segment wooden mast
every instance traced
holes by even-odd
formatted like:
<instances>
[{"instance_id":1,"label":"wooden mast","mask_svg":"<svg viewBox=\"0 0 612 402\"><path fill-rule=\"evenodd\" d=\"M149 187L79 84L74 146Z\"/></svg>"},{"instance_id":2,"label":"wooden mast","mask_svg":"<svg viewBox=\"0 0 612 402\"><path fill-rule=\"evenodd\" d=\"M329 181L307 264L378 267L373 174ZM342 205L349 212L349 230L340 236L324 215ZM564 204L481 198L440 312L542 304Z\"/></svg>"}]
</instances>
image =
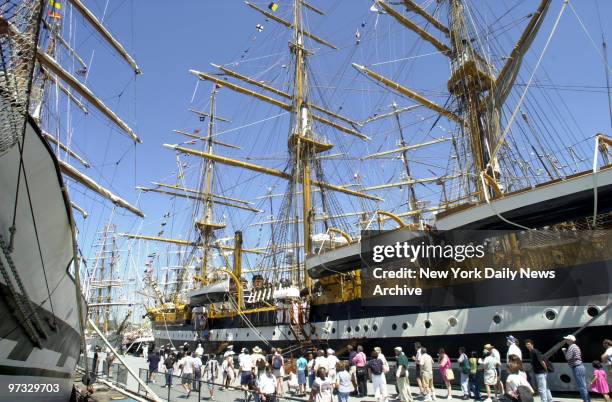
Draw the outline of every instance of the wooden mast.
<instances>
[{"instance_id":1,"label":"wooden mast","mask_svg":"<svg viewBox=\"0 0 612 402\"><path fill-rule=\"evenodd\" d=\"M294 0L294 37L293 50L295 54L295 68L293 102L293 110L295 125L293 136L297 136L297 141L289 142L294 144L292 151L296 162L298 175L301 174L302 190L303 216L303 234L304 256L306 259L312 252L312 207L311 170L310 157L307 146L300 139L303 137L310 138L310 130L305 130L308 123L308 109L304 103L306 87L306 72L304 66L307 54L304 50L303 36L301 20L301 0ZM303 271L297 275L303 275L305 288L306 287L310 293L311 288L311 283L306 271L305 264L303 264ZM299 248L295 255L299 255Z\"/></svg>"},{"instance_id":2,"label":"wooden mast","mask_svg":"<svg viewBox=\"0 0 612 402\"><path fill-rule=\"evenodd\" d=\"M211 244L211 239L215 230L222 229L224 225L213 223L214 202L212 191L214 167L214 160L208 159L205 164L204 173L204 203L205 211L203 220L197 221L196 226L199 230L203 239L203 245ZM213 154L213 140L215 117L215 102L217 90L217 84L214 84L210 99L209 121L208 126L206 146L207 152ZM210 256L210 248L205 246L203 249L203 254L201 270L201 275L205 285L207 282L208 267Z\"/></svg>"},{"instance_id":3,"label":"wooden mast","mask_svg":"<svg viewBox=\"0 0 612 402\"><path fill-rule=\"evenodd\" d=\"M414 184L407 184L409 193L408 196L408 205L410 211L418 211L418 205ZM412 180L412 177L408 160L408 154L405 148L401 153L403 165L407 176L407 180ZM400 141L400 147L405 147L408 145L405 141L404 135L400 120L399 113L395 113L395 118L399 133ZM420 219L420 215L418 213L412 216L413 223L418 223ZM393 101L392 107L394 112L398 111L397 104Z\"/></svg>"},{"instance_id":4,"label":"wooden mast","mask_svg":"<svg viewBox=\"0 0 612 402\"><path fill-rule=\"evenodd\" d=\"M473 171L475 175L476 194L480 202L485 200L485 191L489 191L483 184L479 177L493 164L490 158L490 146L488 142L486 133L481 120L482 114L480 110L482 92L491 88L494 84L494 79L486 72L482 70L480 62L470 44L467 27L465 23L462 0L450 0L449 24L451 45L452 73L448 83L449 91L465 105L466 117L464 127L468 129L473 163ZM494 178L494 174L489 175Z\"/></svg>"}]
</instances>

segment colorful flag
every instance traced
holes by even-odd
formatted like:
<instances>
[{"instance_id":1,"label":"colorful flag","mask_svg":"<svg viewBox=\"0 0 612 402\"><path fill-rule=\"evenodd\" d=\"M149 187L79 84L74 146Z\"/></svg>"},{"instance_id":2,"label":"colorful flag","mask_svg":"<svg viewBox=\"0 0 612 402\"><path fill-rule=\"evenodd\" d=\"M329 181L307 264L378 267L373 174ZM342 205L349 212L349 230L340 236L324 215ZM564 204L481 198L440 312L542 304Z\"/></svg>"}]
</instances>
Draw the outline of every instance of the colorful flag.
<instances>
[{"instance_id":1,"label":"colorful flag","mask_svg":"<svg viewBox=\"0 0 612 402\"><path fill-rule=\"evenodd\" d=\"M275 12L277 11L279 6L278 3L274 2L271 2L268 7L271 11Z\"/></svg>"}]
</instances>

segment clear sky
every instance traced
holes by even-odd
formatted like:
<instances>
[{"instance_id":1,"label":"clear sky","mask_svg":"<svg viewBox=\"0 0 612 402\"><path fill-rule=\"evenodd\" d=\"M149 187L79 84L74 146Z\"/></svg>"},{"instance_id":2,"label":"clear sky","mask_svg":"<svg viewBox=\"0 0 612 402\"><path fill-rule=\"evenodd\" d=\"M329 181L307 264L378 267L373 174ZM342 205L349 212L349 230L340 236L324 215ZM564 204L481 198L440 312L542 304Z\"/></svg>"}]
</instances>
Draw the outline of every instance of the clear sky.
<instances>
[{"instance_id":1,"label":"clear sky","mask_svg":"<svg viewBox=\"0 0 612 402\"><path fill-rule=\"evenodd\" d=\"M134 186L148 186L150 181L176 182L177 166L174 152L163 148L162 144L188 141L171 130L207 129L188 108L207 108L211 84L197 81L188 69L215 72L210 63L222 64L288 91L290 82L288 44L291 32L257 13L238 0L184 0L171 2L136 0L90 0L85 2L98 17L104 15L104 23L136 59L144 74L135 77L126 64L66 6L63 29L84 59L90 60L88 85L138 132L144 143L135 147L97 112L85 117L74 112L70 127L76 149L95 166L86 173L142 209L147 216L145 222L117 209L113 220L121 231L157 235L163 228L164 236L189 238L191 216L185 203L151 194L139 195ZM310 62L314 74L313 99L332 109L360 120L385 111L394 100L402 107L414 102L384 91L350 67L351 62L367 65L442 104L447 101L448 60L388 16L370 12L371 0L312 0L313 4L329 13L324 17L305 11L307 29L339 46L339 51L330 51L309 41L308 45L316 51ZM529 93L535 95L528 108L542 114L544 148L553 155L574 142L585 157L592 158L592 142L585 139L597 132L611 133L601 49L602 33L609 40L612 2L603 0L573 0L564 14ZM490 47L493 64L500 66L539 2L534 0L466 0L472 18L488 29L480 39ZM279 169L284 169L289 118L285 115L219 136L220 140L244 147L240 150L217 148L215 152L237 158L253 157L252 162ZM398 181L399 161L368 163L353 160L333 162L329 169L330 183L349 184L357 178L367 185ZM269 105L252 105L251 101L222 88L218 97L218 114L231 119L231 124L219 124L217 131L235 128L281 114L281 110ZM396 147L397 133L393 120L363 129L373 140L367 144L326 129L321 132L338 145L335 151L359 156ZM92 239L110 217L111 204L72 185L73 199L92 215L85 221L78 217L83 255L93 258ZM228 195L249 199L266 194L268 187L276 185L276 192L282 191L281 182L243 174L229 168L219 177ZM432 114L423 109L401 118L408 144L448 135L453 126L441 119L433 129ZM510 113L528 80L563 2L553 0L546 21L528 56L510 105ZM412 176L421 178L443 173L449 162L448 148L432 148L416 157ZM224 217L236 228L248 229L247 246L255 246L266 235L248 228L248 223L269 219L269 211L257 217L226 212ZM147 253L161 248L142 244L149 249L133 250L130 261L141 268ZM423 198L433 203L441 199L440 188L422 187ZM290 19L290 0L279 0L278 16ZM341 201L346 212L363 208L356 200ZM386 199L399 199L404 194L394 190L382 193ZM198 160L181 157L181 161L193 169ZM431 11L436 1L418 2ZM582 29L582 22L594 41L597 49ZM259 6L265 9L270 1L254 1ZM169 212L178 218L170 221L162 217ZM440 33L429 27L433 35L444 40ZM355 35L358 30L362 42L357 45ZM572 159L565 155L569 171ZM268 208L262 200L257 207ZM278 210L280 199L273 204Z\"/></svg>"}]
</instances>

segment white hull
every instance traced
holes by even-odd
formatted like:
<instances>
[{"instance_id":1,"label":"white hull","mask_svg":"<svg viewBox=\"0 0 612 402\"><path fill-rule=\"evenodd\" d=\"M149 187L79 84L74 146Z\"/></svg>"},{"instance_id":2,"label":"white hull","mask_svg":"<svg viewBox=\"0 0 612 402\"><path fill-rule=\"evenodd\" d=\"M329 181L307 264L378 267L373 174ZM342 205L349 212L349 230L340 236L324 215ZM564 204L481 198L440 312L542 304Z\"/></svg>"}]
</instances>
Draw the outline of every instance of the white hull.
<instances>
[{"instance_id":1,"label":"white hull","mask_svg":"<svg viewBox=\"0 0 612 402\"><path fill-rule=\"evenodd\" d=\"M26 312L26 320L15 306L15 297L9 290L4 276L0 276L0 284L3 296L0 301L0 312L4 318L0 325L0 400L66 400L71 391L72 376L79 353L79 325L74 281L68 270L73 258L73 236L71 226L71 212L68 199L62 190L63 186L52 151L46 144L30 119L27 125L23 150L23 164L25 172L21 170L15 221L14 249L10 254L27 298L40 319L36 324L27 301L20 302ZM19 148L15 145L0 157L0 233L6 242L10 237L9 229L13 223L13 208L15 204L19 161ZM8 383L53 383L61 385L57 391L44 395L37 393L9 393ZM24 321L28 321L42 330L38 347L24 328ZM9 267L8 260L0 253L11 282L19 297L25 299L24 294Z\"/></svg>"}]
</instances>

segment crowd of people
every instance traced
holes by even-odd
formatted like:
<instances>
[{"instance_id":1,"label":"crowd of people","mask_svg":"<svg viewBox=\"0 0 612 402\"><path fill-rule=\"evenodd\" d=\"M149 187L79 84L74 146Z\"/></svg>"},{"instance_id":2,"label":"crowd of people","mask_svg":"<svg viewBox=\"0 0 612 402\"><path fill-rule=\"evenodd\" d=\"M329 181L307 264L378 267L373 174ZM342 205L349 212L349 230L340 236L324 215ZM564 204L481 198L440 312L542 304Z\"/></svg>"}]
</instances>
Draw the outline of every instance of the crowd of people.
<instances>
[{"instance_id":1,"label":"crowd of people","mask_svg":"<svg viewBox=\"0 0 612 402\"><path fill-rule=\"evenodd\" d=\"M362 346L347 345L347 358L339 359L332 348L305 353L291 361L286 361L281 349L273 348L267 353L257 346L249 350L244 347L236 357L232 345L220 356L204 355L200 343L193 353L186 344L179 352L173 351L168 345L159 351L148 352L149 381L155 382L157 373L165 373L165 386L172 387L172 377L180 377L185 392L197 391L202 383L207 385L212 401L217 385L222 390L232 387L241 388L258 402L273 402L290 391L296 396L309 396L311 402L348 402L349 396L362 397L367 396L367 384L371 381L375 398L380 402L389 401L387 380L395 375L396 398L404 402L412 402L417 398L428 402L438 400L434 383L434 370L438 371L443 387L443 399L453 399L452 384L460 385L461 395L458 399L490 402L499 400L531 402L537 390L542 402L553 402L547 383L547 375L554 371L554 367L531 339L524 340L524 349L531 364L530 378L523 364L523 352L518 339L509 334L506 339L506 358L503 366L500 351L491 344L484 345L483 350L467 352L462 346L455 351L438 350L435 359L425 346L417 342L410 356L399 346L394 348L396 365L394 373L390 373L390 365L380 347L374 347L368 358ZM612 340L603 341L604 351L600 360L592 362L594 376L588 383L579 347L573 334L563 338L566 344L562 351L569 366L572 370L577 389L583 402L590 402L590 392L599 394L609 402L607 374L612 374ZM413 397L410 386L409 366L416 367L416 384L419 394ZM451 354L456 355L456 369L452 368ZM502 379L502 368L508 374ZM485 390L487 396L481 396L481 389Z\"/></svg>"}]
</instances>

